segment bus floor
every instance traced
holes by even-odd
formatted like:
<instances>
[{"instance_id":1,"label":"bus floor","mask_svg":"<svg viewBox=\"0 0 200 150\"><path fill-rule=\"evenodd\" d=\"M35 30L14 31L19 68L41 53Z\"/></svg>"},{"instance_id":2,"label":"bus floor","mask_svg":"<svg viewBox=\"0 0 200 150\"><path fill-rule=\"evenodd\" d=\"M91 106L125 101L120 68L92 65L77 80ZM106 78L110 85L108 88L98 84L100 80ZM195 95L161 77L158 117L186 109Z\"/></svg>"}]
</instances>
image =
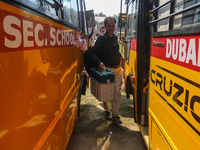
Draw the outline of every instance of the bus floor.
<instances>
[{"instance_id":1,"label":"bus floor","mask_svg":"<svg viewBox=\"0 0 200 150\"><path fill-rule=\"evenodd\" d=\"M138 126L134 121L133 114L133 102L132 98L127 99L124 91L122 91L122 99L121 103L119 116L123 123L120 125L116 125L111 122L104 119L104 111L102 103L97 100L90 92L90 88L88 88L85 97L84 94L81 98L81 110L80 115L75 125L71 138L69 142L66 150L123 150L145 150L147 149Z\"/></svg>"}]
</instances>

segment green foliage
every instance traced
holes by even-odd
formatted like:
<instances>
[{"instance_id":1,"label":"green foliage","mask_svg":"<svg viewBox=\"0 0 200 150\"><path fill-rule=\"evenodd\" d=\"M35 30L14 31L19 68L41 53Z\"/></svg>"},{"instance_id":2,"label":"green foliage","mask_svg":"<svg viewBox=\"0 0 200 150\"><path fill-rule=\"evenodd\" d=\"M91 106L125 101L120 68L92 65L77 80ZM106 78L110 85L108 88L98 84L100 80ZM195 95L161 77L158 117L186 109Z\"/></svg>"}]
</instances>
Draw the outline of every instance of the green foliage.
<instances>
[{"instance_id":1,"label":"green foliage","mask_svg":"<svg viewBox=\"0 0 200 150\"><path fill-rule=\"evenodd\" d=\"M104 15L103 12L101 12L97 14L96 12L95 17L106 17L105 13Z\"/></svg>"}]
</instances>

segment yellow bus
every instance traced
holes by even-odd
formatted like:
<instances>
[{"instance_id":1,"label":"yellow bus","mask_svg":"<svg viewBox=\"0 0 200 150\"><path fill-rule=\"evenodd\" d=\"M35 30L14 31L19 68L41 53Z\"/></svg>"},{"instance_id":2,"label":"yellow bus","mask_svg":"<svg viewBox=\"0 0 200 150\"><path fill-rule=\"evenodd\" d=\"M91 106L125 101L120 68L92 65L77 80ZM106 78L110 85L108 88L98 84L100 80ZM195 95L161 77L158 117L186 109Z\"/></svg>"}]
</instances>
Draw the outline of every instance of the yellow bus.
<instances>
[{"instance_id":1,"label":"yellow bus","mask_svg":"<svg viewBox=\"0 0 200 150\"><path fill-rule=\"evenodd\" d=\"M82 87L81 80L83 80L81 73L83 69L83 54L88 45L88 28L86 22L85 0L1 0L0 3L0 100L0 149L5 150L17 149L21 150L36 149L52 150L59 149L65 149L71 136L74 125L77 118L79 101Z\"/></svg>"},{"instance_id":2,"label":"yellow bus","mask_svg":"<svg viewBox=\"0 0 200 150\"><path fill-rule=\"evenodd\" d=\"M127 15L126 34L124 42L125 48L125 78L127 95L133 93L134 107L134 117L141 130L148 149L157 150L177 150L186 150L190 149L195 150L200 150L200 97L199 93L200 83L199 75L200 75L200 7L200 1L192 0L189 1L185 0L161 0L157 1L141 0L126 0L127 8Z\"/></svg>"}]
</instances>

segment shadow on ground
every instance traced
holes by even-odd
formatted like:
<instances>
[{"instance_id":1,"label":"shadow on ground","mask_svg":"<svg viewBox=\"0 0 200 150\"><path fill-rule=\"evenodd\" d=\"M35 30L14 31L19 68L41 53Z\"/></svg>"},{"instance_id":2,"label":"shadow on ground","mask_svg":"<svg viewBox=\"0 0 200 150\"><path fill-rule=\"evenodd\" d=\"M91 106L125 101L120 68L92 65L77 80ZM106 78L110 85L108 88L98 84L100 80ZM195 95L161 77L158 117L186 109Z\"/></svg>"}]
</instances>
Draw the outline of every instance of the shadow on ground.
<instances>
[{"instance_id":1,"label":"shadow on ground","mask_svg":"<svg viewBox=\"0 0 200 150\"><path fill-rule=\"evenodd\" d=\"M88 91L86 95L82 97L81 108L81 112L77 122L67 148L66 150L147 150L144 143L140 132L137 126L134 122L133 115L133 104L131 99L127 99L123 93L122 96L122 101L120 109L120 116L122 121L122 125L116 125L111 122L104 119L104 112L103 108L102 103L97 101Z\"/></svg>"}]
</instances>

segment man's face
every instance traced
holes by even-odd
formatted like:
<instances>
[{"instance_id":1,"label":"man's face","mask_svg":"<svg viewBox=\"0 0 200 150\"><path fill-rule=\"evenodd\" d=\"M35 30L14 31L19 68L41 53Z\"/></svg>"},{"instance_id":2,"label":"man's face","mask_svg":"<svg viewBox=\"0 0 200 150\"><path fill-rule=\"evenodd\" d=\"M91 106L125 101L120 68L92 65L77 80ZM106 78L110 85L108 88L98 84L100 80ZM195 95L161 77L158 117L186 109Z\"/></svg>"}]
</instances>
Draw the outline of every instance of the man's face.
<instances>
[{"instance_id":1,"label":"man's face","mask_svg":"<svg viewBox=\"0 0 200 150\"><path fill-rule=\"evenodd\" d=\"M103 27L100 32L100 34L104 34L105 30Z\"/></svg>"},{"instance_id":2,"label":"man's face","mask_svg":"<svg viewBox=\"0 0 200 150\"><path fill-rule=\"evenodd\" d=\"M107 34L113 34L113 33L115 29L115 23L112 21L108 21L105 27L106 29Z\"/></svg>"}]
</instances>

